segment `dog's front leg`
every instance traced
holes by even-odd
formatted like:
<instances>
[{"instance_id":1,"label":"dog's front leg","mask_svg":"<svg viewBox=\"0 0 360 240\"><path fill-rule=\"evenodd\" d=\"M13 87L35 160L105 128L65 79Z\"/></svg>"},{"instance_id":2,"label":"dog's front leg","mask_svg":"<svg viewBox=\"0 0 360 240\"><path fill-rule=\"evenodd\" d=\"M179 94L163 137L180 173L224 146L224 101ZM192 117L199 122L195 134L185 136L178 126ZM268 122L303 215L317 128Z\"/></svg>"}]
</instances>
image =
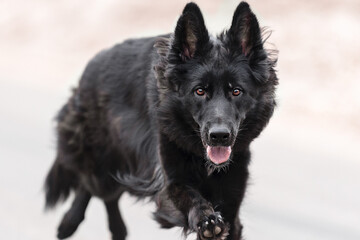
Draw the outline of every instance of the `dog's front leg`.
<instances>
[{"instance_id":1,"label":"dog's front leg","mask_svg":"<svg viewBox=\"0 0 360 240\"><path fill-rule=\"evenodd\" d=\"M221 215L219 212L215 212L212 206L208 201L204 199L198 191L191 187L181 184L170 184L167 189L168 195L173 202L177 209L181 211L187 218L187 224L190 230L197 232L198 236L198 239L207 240L212 239L216 240L225 239L228 234L229 227L225 224Z\"/></svg>"},{"instance_id":2,"label":"dog's front leg","mask_svg":"<svg viewBox=\"0 0 360 240\"><path fill-rule=\"evenodd\" d=\"M190 153L178 148L176 144L168 140L166 136L162 136L161 139L160 151L163 168L165 172L167 185L165 193L166 197L161 197L160 201L164 201L160 206L173 205L176 210L181 212L181 214L184 218L184 227L190 230L198 233L198 239L216 240L225 239L228 234L228 226L224 222L220 213L214 211L212 204L208 201L200 194L199 190L202 183L207 178L207 173L200 158L195 157ZM171 201L172 204L166 204L166 201ZM171 222L175 219L171 219L166 222Z\"/></svg>"}]
</instances>

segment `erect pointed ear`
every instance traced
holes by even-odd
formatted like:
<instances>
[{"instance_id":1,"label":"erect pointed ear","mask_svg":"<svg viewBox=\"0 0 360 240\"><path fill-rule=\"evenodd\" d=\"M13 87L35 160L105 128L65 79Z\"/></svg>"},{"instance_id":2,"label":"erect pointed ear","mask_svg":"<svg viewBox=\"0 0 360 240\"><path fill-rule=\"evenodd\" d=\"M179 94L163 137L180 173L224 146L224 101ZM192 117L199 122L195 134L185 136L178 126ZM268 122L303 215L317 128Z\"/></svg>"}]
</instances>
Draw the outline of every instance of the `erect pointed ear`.
<instances>
[{"instance_id":1,"label":"erect pointed ear","mask_svg":"<svg viewBox=\"0 0 360 240\"><path fill-rule=\"evenodd\" d=\"M183 61L193 58L195 55L199 53L209 40L208 32L205 26L203 17L201 12L199 8L195 3L191 2L186 5L184 9L182 14L179 19L176 26L174 36L174 40L171 48L177 52Z\"/></svg>"},{"instance_id":2,"label":"erect pointed ear","mask_svg":"<svg viewBox=\"0 0 360 240\"><path fill-rule=\"evenodd\" d=\"M235 47L240 48L244 55L249 55L251 51L263 48L262 44L261 35L261 31L257 19L255 15L251 10L247 2L241 2L236 9L233 17L232 24L228 32L231 44L235 44Z\"/></svg>"}]
</instances>

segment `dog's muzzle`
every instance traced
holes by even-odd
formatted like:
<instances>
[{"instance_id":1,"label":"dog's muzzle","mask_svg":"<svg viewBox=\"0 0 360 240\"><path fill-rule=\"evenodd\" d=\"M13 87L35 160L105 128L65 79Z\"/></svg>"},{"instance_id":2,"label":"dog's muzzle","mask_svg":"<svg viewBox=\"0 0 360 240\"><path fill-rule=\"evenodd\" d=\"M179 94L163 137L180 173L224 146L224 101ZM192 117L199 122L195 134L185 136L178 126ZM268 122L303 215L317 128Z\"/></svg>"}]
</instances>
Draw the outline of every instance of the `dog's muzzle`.
<instances>
[{"instance_id":1,"label":"dog's muzzle","mask_svg":"<svg viewBox=\"0 0 360 240\"><path fill-rule=\"evenodd\" d=\"M231 130L226 125L220 124L215 124L209 128L207 135L207 141L206 152L208 159L212 162L217 165L221 164L229 160L232 150L231 146L232 144L232 137Z\"/></svg>"}]
</instances>

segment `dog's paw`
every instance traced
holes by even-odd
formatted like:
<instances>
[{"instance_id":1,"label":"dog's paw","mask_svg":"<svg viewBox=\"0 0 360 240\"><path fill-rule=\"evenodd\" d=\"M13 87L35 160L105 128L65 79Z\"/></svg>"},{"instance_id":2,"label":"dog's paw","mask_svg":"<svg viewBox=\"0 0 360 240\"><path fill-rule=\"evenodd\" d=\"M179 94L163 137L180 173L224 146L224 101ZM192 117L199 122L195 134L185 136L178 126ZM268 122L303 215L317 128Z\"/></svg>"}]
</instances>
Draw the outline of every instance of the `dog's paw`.
<instances>
[{"instance_id":1,"label":"dog's paw","mask_svg":"<svg viewBox=\"0 0 360 240\"><path fill-rule=\"evenodd\" d=\"M58 228L57 238L59 239L63 239L67 238L73 234L76 230L78 226L77 224L65 223L61 223L59 227Z\"/></svg>"},{"instance_id":2,"label":"dog's paw","mask_svg":"<svg viewBox=\"0 0 360 240\"><path fill-rule=\"evenodd\" d=\"M229 227L224 222L220 214L221 213L216 212L208 216L201 220L198 224L198 239L205 240L225 240L228 235L228 233Z\"/></svg>"},{"instance_id":3,"label":"dog's paw","mask_svg":"<svg viewBox=\"0 0 360 240\"><path fill-rule=\"evenodd\" d=\"M58 227L58 231L57 236L58 239L64 239L69 237L70 236L75 232L79 225L80 223L82 221L74 217L70 214L65 214L65 215L60 224Z\"/></svg>"}]
</instances>

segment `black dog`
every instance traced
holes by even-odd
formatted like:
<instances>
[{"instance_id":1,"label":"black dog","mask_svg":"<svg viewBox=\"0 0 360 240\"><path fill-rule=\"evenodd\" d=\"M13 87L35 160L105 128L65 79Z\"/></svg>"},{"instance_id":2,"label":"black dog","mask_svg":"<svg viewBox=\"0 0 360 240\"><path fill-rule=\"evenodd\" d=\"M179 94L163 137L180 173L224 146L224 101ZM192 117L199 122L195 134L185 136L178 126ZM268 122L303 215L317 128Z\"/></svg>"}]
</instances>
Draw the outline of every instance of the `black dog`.
<instances>
[{"instance_id":1,"label":"black dog","mask_svg":"<svg viewBox=\"0 0 360 240\"><path fill-rule=\"evenodd\" d=\"M274 94L277 79L274 68L277 59L264 48L264 40L257 20L246 2L241 2L235 11L230 29L216 37L209 36L200 10L194 2L187 4L178 22L174 33L159 37L130 40L99 53L88 65L81 79L79 86L57 116L58 150L56 160L46 179L46 205L51 208L60 200L66 198L71 190L75 190L75 199L70 209L63 218L58 230L58 239L69 237L73 233L84 218L85 210L92 195L104 200L108 215L109 227L115 240L125 239L127 233L118 206L118 200L124 191L139 197L149 197L157 203L155 218L164 228L180 226L187 232L196 232L199 239L241 239L242 226L238 216L247 182L250 157L249 146L252 140L258 136L272 116L275 105Z\"/></svg>"}]
</instances>

